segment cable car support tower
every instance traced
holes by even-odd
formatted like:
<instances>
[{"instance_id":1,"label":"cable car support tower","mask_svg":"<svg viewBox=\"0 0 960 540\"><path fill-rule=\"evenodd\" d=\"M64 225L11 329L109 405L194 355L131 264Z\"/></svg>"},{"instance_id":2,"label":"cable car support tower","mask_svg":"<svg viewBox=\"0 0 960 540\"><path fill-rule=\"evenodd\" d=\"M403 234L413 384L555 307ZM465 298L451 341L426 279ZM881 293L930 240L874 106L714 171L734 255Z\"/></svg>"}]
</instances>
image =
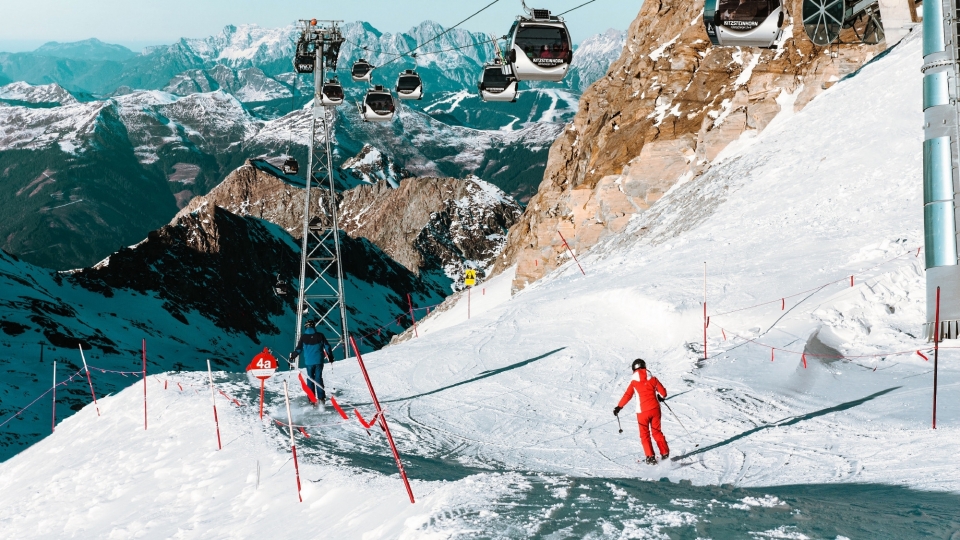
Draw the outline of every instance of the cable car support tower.
<instances>
[{"instance_id":1,"label":"cable car support tower","mask_svg":"<svg viewBox=\"0 0 960 540\"><path fill-rule=\"evenodd\" d=\"M339 28L340 21L319 21L314 19L300 21L302 28L297 44L294 62L296 74L312 73L314 78L314 96L311 114L310 143L305 179L305 189L296 336L298 343L306 320L315 320L317 331L326 335L335 352L340 347L345 360L348 356L348 325L344 291L335 182L332 160L331 127L335 114L333 108L321 104L321 93L327 70L336 71L340 48L345 40ZM311 190L315 186L321 194L318 201L311 201Z\"/></svg>"}]
</instances>

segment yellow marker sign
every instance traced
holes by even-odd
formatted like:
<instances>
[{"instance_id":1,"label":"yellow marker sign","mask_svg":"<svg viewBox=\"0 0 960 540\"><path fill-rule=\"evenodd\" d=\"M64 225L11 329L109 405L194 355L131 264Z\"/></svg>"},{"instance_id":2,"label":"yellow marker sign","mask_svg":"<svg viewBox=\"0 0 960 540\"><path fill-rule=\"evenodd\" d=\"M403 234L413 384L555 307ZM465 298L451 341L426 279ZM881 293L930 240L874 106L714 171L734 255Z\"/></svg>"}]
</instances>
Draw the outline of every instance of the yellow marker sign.
<instances>
[{"instance_id":1,"label":"yellow marker sign","mask_svg":"<svg viewBox=\"0 0 960 540\"><path fill-rule=\"evenodd\" d=\"M467 269L465 272L465 285L471 287L476 284L476 271L472 269Z\"/></svg>"}]
</instances>

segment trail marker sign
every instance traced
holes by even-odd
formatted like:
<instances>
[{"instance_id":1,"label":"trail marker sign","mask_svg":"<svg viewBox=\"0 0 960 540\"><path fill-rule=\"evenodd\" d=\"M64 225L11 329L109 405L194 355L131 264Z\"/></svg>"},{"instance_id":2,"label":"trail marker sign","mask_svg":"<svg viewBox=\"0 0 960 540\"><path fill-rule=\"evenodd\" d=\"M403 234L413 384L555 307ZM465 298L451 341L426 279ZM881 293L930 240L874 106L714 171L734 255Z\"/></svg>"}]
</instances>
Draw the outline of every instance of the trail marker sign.
<instances>
[{"instance_id":1,"label":"trail marker sign","mask_svg":"<svg viewBox=\"0 0 960 540\"><path fill-rule=\"evenodd\" d=\"M262 352L255 356L247 368L246 371L261 381L260 396L260 418L263 419L263 406L265 381L271 377L275 372L278 366L277 360L270 352L268 348L264 348Z\"/></svg>"},{"instance_id":2,"label":"trail marker sign","mask_svg":"<svg viewBox=\"0 0 960 540\"><path fill-rule=\"evenodd\" d=\"M465 274L465 282L464 282L466 286L471 287L476 284L476 271L472 269L466 269Z\"/></svg>"},{"instance_id":3,"label":"trail marker sign","mask_svg":"<svg viewBox=\"0 0 960 540\"><path fill-rule=\"evenodd\" d=\"M277 360L266 347L262 352L255 356L246 369L246 371L258 379L264 380L273 376L278 366Z\"/></svg>"}]
</instances>

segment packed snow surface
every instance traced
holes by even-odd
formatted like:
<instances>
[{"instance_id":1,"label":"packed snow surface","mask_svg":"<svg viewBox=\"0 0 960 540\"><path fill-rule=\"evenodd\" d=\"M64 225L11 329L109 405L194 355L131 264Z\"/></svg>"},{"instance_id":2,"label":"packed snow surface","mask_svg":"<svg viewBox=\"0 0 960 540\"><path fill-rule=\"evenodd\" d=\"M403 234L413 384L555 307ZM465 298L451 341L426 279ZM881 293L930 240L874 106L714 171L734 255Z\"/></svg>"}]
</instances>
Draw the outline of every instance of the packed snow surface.
<instances>
[{"instance_id":1,"label":"packed snow surface","mask_svg":"<svg viewBox=\"0 0 960 540\"><path fill-rule=\"evenodd\" d=\"M502 295L466 320L460 305L436 315L420 337L368 355L365 360L404 459L455 463L488 471L454 480L412 479L418 505L409 505L379 432L369 438L355 420L342 425L337 415L307 410L295 379L284 373L269 382L268 411L276 418L285 419L279 377L289 377L295 398L294 422L312 425L300 462L304 504L293 499L288 435L219 399L224 450L216 452L209 398L201 375L190 375L200 390L175 393L150 380L155 428L142 432L139 385L101 402L102 418L89 406L59 426L55 434L0 466L0 485L6 486L0 513L3 535L127 537L146 531L157 537L262 537L311 516L324 537L414 538L470 535L470 528L443 529L453 516L495 515L508 509L487 504L530 483L519 471L587 477L689 480L697 485L888 484L960 492L960 473L954 459L960 421L959 356L949 341L941 352L938 430L930 429L932 366L913 351L930 347L916 337L925 316L922 246L920 38L915 32L885 56L830 89L801 112L768 129L703 176L679 185L617 235L581 258L586 275L570 264L512 297ZM668 403L683 425L664 409L663 426L674 460L653 467L636 463L642 454L630 413L622 413L623 435L611 413L628 382L630 361L641 356L671 394ZM673 511L640 507L645 522L603 523L604 536L665 538L661 528L690 525L692 518L678 498ZM366 385L354 363L345 361L324 374L339 399L371 415ZM754 493L736 503L751 513L780 508L781 499ZM793 525L775 525L742 537L807 538ZM702 359L704 263L709 314L708 359ZM217 374L233 393L256 392L249 382Z\"/></svg>"}]
</instances>

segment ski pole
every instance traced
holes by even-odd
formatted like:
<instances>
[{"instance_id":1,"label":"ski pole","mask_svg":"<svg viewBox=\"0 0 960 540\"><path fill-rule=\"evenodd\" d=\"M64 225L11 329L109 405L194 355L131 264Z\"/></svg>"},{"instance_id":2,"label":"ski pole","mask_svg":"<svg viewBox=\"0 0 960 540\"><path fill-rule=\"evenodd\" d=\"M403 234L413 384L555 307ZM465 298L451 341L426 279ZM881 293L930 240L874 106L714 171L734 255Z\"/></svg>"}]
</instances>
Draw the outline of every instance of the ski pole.
<instances>
[{"instance_id":1,"label":"ski pole","mask_svg":"<svg viewBox=\"0 0 960 540\"><path fill-rule=\"evenodd\" d=\"M618 415L615 415L617 419L619 429L619 433L622 433L623 431L621 423Z\"/></svg>"},{"instance_id":2,"label":"ski pole","mask_svg":"<svg viewBox=\"0 0 960 540\"><path fill-rule=\"evenodd\" d=\"M692 440L692 435L685 427L674 412L666 402L664 399L662 402L667 408L671 413L687 434ZM696 444L695 447L699 447L699 444Z\"/></svg>"}]
</instances>

